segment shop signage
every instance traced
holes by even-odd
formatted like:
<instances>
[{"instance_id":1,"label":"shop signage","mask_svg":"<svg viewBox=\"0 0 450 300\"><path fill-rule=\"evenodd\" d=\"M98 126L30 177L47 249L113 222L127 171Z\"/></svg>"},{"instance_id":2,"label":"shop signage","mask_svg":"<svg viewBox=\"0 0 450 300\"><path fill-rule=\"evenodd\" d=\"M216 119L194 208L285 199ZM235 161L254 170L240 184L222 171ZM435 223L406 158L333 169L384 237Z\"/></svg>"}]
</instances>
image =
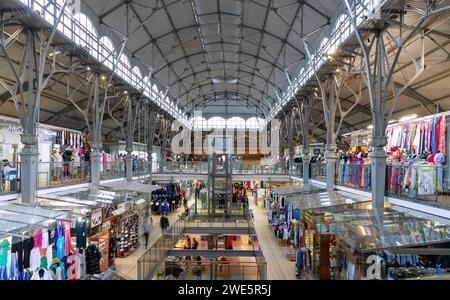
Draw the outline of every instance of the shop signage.
<instances>
[{"instance_id":1,"label":"shop signage","mask_svg":"<svg viewBox=\"0 0 450 300\"><path fill-rule=\"evenodd\" d=\"M100 208L96 208L91 210L91 226L92 228L97 226L101 224L102 222L102 209Z\"/></svg>"},{"instance_id":2,"label":"shop signage","mask_svg":"<svg viewBox=\"0 0 450 300\"><path fill-rule=\"evenodd\" d=\"M145 200L141 198L142 199L137 200L135 203L136 205L140 205L146 202L145 201Z\"/></svg>"},{"instance_id":3,"label":"shop signage","mask_svg":"<svg viewBox=\"0 0 450 300\"><path fill-rule=\"evenodd\" d=\"M110 229L111 227L111 221L107 221L103 223L102 226L102 231L105 231Z\"/></svg>"},{"instance_id":4,"label":"shop signage","mask_svg":"<svg viewBox=\"0 0 450 300\"><path fill-rule=\"evenodd\" d=\"M115 216L117 216L122 214L126 211L123 209L119 208L115 210L111 213Z\"/></svg>"}]
</instances>

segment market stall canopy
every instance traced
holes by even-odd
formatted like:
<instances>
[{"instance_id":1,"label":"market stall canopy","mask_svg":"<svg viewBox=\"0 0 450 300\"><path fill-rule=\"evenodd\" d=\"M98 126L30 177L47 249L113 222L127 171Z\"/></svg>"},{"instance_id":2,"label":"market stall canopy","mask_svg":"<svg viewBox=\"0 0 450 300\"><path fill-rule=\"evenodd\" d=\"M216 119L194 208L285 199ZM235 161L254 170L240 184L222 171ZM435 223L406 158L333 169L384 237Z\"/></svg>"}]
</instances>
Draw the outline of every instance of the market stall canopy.
<instances>
[{"instance_id":1,"label":"market stall canopy","mask_svg":"<svg viewBox=\"0 0 450 300\"><path fill-rule=\"evenodd\" d=\"M156 190L160 189L161 187L159 186L144 184L136 182L118 181L115 182L103 183L102 182L101 186L109 188L116 190L124 190L143 193L151 193Z\"/></svg>"},{"instance_id":2,"label":"market stall canopy","mask_svg":"<svg viewBox=\"0 0 450 300\"><path fill-rule=\"evenodd\" d=\"M358 210L350 211L339 214L335 214L331 217L335 225L335 235L340 239L356 250L362 252L372 252L378 250L393 249L402 247L415 247L441 243L450 242L450 220L409 209L403 209L397 210L398 207L391 207L378 210Z\"/></svg>"},{"instance_id":3,"label":"market stall canopy","mask_svg":"<svg viewBox=\"0 0 450 300\"><path fill-rule=\"evenodd\" d=\"M272 189L273 192L279 195L285 195L309 193L315 193L322 192L326 191L326 188L317 187L317 186L310 185L309 187L301 186L299 186L277 187Z\"/></svg>"},{"instance_id":4,"label":"market stall canopy","mask_svg":"<svg viewBox=\"0 0 450 300\"><path fill-rule=\"evenodd\" d=\"M106 207L114 203L123 202L123 199L119 193L112 191L97 189L99 190L91 189L75 189L73 190L60 192L52 194L49 194L44 197L40 197L38 201L43 205L47 206L55 206L51 201L58 202L56 206L70 207L86 207L91 208L102 207Z\"/></svg>"},{"instance_id":5,"label":"market stall canopy","mask_svg":"<svg viewBox=\"0 0 450 300\"><path fill-rule=\"evenodd\" d=\"M321 209L338 206L345 205L349 205L370 202L371 200L370 198L342 192L330 191L325 191L327 192L304 194L294 194L290 196L287 196L287 201L292 204L294 209L306 210L317 209Z\"/></svg>"},{"instance_id":6,"label":"market stall canopy","mask_svg":"<svg viewBox=\"0 0 450 300\"><path fill-rule=\"evenodd\" d=\"M14 204L6 202L0 202L0 210L24 214L29 215L42 217L49 218L61 218L65 217L66 214L64 212L47 209L46 209L39 207L30 206L24 205Z\"/></svg>"},{"instance_id":7,"label":"market stall canopy","mask_svg":"<svg viewBox=\"0 0 450 300\"><path fill-rule=\"evenodd\" d=\"M45 226L49 223L54 222L58 219L62 219L66 217L66 212L55 211L38 207L30 206L21 204L5 203L0 203L0 237L11 234L17 234L22 235L21 231L27 230L36 225L40 225Z\"/></svg>"}]
</instances>

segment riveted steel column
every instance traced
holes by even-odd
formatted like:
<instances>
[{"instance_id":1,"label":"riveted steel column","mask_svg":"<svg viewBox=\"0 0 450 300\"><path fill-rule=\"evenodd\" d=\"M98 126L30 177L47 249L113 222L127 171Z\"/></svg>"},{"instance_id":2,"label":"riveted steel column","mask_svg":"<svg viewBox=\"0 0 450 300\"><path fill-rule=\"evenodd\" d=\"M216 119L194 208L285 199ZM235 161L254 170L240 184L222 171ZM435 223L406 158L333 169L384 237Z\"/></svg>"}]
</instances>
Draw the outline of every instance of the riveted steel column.
<instances>
[{"instance_id":1,"label":"riveted steel column","mask_svg":"<svg viewBox=\"0 0 450 300\"><path fill-rule=\"evenodd\" d=\"M34 40L34 33L31 29L27 29L27 54L26 56L28 68L28 112L26 120L25 119L26 124L21 124L24 130L21 136L21 142L25 145L20 154L21 160L20 168L21 174L21 192L22 202L27 203L34 204L36 198L38 166L38 146L37 125L33 117L33 111L38 103L34 103L35 90L33 84L34 72L33 67L35 66L34 57L35 53Z\"/></svg>"},{"instance_id":2,"label":"riveted steel column","mask_svg":"<svg viewBox=\"0 0 450 300\"><path fill-rule=\"evenodd\" d=\"M288 115L288 125L287 123L288 129L287 131L288 135L288 148L289 154L288 152L289 158L289 162L288 160L289 165L289 169L287 170L289 173L290 175L290 172L293 168L294 158L294 154L293 135L294 113L293 109Z\"/></svg>"},{"instance_id":3,"label":"riveted steel column","mask_svg":"<svg viewBox=\"0 0 450 300\"><path fill-rule=\"evenodd\" d=\"M327 100L328 104L328 112L326 112L327 122L327 141L325 154L326 164L326 179L327 189L332 190L334 189L335 175L336 162L337 158L336 151L335 127L335 111L336 113L335 104L336 106L335 97L335 92L334 88L333 79L330 74L327 81L328 83L328 92L329 92Z\"/></svg>"},{"instance_id":4,"label":"riveted steel column","mask_svg":"<svg viewBox=\"0 0 450 300\"><path fill-rule=\"evenodd\" d=\"M126 180L128 181L132 181L133 175L133 159L132 155L133 147L133 137L134 133L133 126L133 107L131 102L129 106L127 118L127 130L126 149L127 153L125 158ZM131 98L130 101L132 101Z\"/></svg>"},{"instance_id":5,"label":"riveted steel column","mask_svg":"<svg viewBox=\"0 0 450 300\"><path fill-rule=\"evenodd\" d=\"M304 186L309 186L309 171L310 157L309 152L310 154L309 143L309 126L308 128L310 115L309 98L305 96L301 104L303 108L301 112L299 112L303 114L302 119L302 125L303 135L302 133L303 151L302 157L303 165L303 182Z\"/></svg>"},{"instance_id":6,"label":"riveted steel column","mask_svg":"<svg viewBox=\"0 0 450 300\"><path fill-rule=\"evenodd\" d=\"M375 106L372 113L373 137L373 146L374 150L371 154L372 163L371 167L372 177L372 196L373 208L380 208L384 207L385 188L386 168L386 154L384 148L387 143L387 139L385 131L384 117L385 109L384 111L385 104L383 97L383 93L382 86L384 81L382 71L384 60L384 55L382 33L381 31L376 34L376 50L374 70L375 90L374 100Z\"/></svg>"}]
</instances>

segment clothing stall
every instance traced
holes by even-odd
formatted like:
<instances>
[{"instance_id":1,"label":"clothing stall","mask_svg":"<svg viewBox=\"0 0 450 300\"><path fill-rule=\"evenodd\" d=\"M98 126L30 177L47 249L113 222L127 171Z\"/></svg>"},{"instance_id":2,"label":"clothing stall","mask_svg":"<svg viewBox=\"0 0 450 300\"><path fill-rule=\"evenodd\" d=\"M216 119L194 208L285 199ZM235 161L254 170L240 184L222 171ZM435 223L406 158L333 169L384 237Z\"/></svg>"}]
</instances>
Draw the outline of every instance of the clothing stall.
<instances>
[{"instance_id":1,"label":"clothing stall","mask_svg":"<svg viewBox=\"0 0 450 300\"><path fill-rule=\"evenodd\" d=\"M332 231L327 228L323 228L322 223L316 224L314 217L330 214L341 211L352 210L361 206L370 207L370 198L358 196L350 193L331 191L324 192L288 195L285 200L293 211L297 210L299 215L298 228L294 235L294 244L296 251L296 259L297 275L306 270L313 272L322 279L330 279L330 258L328 250L333 239L331 235ZM303 263L306 255L311 258L308 264ZM298 254L300 249L302 255Z\"/></svg>"},{"instance_id":2,"label":"clothing stall","mask_svg":"<svg viewBox=\"0 0 450 300\"><path fill-rule=\"evenodd\" d=\"M359 209L338 213L328 216L328 222L333 224L333 232L327 233L333 236L334 240L330 247L330 255L333 254L333 269L334 275L331 279L363 280L372 279L389 279L387 280L448 276L450 271L450 220L399 206L393 206L382 209L374 210Z\"/></svg>"},{"instance_id":3,"label":"clothing stall","mask_svg":"<svg viewBox=\"0 0 450 300\"><path fill-rule=\"evenodd\" d=\"M118 247L118 257L125 257L133 253L139 245L139 236L143 236L143 224L146 217L151 214L151 194L162 187L134 182L117 181L115 182L101 184L103 187L118 191L127 192L132 194L133 201L129 201L114 211L113 214L118 217L118 236L120 237Z\"/></svg>"},{"instance_id":4,"label":"clothing stall","mask_svg":"<svg viewBox=\"0 0 450 300\"><path fill-rule=\"evenodd\" d=\"M56 211L22 204L0 203L0 279L5 280L71 280L82 279L86 273L86 256L83 247L74 247L70 229L71 217L63 211Z\"/></svg>"},{"instance_id":5,"label":"clothing stall","mask_svg":"<svg viewBox=\"0 0 450 300\"><path fill-rule=\"evenodd\" d=\"M38 204L43 207L48 207L57 210L67 211L77 216L76 222L71 222L76 224L76 228L71 228L77 232L77 244L82 243L86 246L87 264L87 273L92 275L103 272L114 265L115 258L119 256L121 239L125 240L124 235L124 231L120 224L122 217L128 215L128 211L132 209L135 199L129 199L126 195L103 188L98 190L82 189L74 190L46 195L38 198ZM124 245L126 244L128 250L136 246L136 243L130 244L129 240L137 240L137 229L134 234L129 234ZM80 231L85 233L84 239L78 239Z\"/></svg>"}]
</instances>

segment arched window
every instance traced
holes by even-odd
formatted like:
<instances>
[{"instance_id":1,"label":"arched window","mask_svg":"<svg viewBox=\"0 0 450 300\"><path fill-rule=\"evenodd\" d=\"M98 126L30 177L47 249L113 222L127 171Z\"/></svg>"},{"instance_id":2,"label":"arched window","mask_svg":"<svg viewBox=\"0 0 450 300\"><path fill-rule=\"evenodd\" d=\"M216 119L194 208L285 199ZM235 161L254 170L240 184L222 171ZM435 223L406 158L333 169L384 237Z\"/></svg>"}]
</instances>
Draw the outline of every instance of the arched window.
<instances>
[{"instance_id":1,"label":"arched window","mask_svg":"<svg viewBox=\"0 0 450 300\"><path fill-rule=\"evenodd\" d=\"M330 46L329 40L326 36L325 38L323 38L320 44L319 50L322 54L330 54L328 53L331 47ZM325 59L327 58L323 55L323 59Z\"/></svg>"},{"instance_id":2,"label":"arched window","mask_svg":"<svg viewBox=\"0 0 450 300\"><path fill-rule=\"evenodd\" d=\"M63 32L63 34L72 39L72 16L71 11L68 5L67 4L64 10L64 13L59 24L58 23L57 29L62 32ZM61 10L65 2L65 0L56 0L56 16L60 16Z\"/></svg>"},{"instance_id":3,"label":"arched window","mask_svg":"<svg viewBox=\"0 0 450 300\"><path fill-rule=\"evenodd\" d=\"M159 92L157 85L156 87L156 84L153 84L152 86L153 96L155 100L158 96Z\"/></svg>"},{"instance_id":4,"label":"arched window","mask_svg":"<svg viewBox=\"0 0 450 300\"><path fill-rule=\"evenodd\" d=\"M233 117L227 120L227 128L234 128L241 129L245 129L246 125L246 121L243 119L239 117Z\"/></svg>"},{"instance_id":5,"label":"arched window","mask_svg":"<svg viewBox=\"0 0 450 300\"><path fill-rule=\"evenodd\" d=\"M143 88L144 85L143 84L142 74L139 68L140 67L134 66L132 70L131 78L132 80L132 84L138 87L139 88Z\"/></svg>"},{"instance_id":6,"label":"arched window","mask_svg":"<svg viewBox=\"0 0 450 300\"><path fill-rule=\"evenodd\" d=\"M302 67L299 72L298 75L298 81L300 85L303 85L304 79L304 73L305 69Z\"/></svg>"},{"instance_id":7,"label":"arched window","mask_svg":"<svg viewBox=\"0 0 450 300\"><path fill-rule=\"evenodd\" d=\"M43 16L46 21L53 25L55 21L55 19L53 15L54 13L54 6L52 1L52 3L47 5L48 0L35 0L33 3L33 9L38 12ZM25 3L28 7L28 0L21 0L21 2Z\"/></svg>"},{"instance_id":8,"label":"arched window","mask_svg":"<svg viewBox=\"0 0 450 300\"><path fill-rule=\"evenodd\" d=\"M83 47L89 47L89 53L98 59L98 47L97 43L98 37L97 32L91 21L85 14L80 13L73 16L74 26L74 41L78 44Z\"/></svg>"},{"instance_id":9,"label":"arched window","mask_svg":"<svg viewBox=\"0 0 450 300\"><path fill-rule=\"evenodd\" d=\"M105 64L105 65L111 69L113 68L114 58L114 46L110 38L104 36L100 38L99 53L99 60Z\"/></svg>"},{"instance_id":10,"label":"arched window","mask_svg":"<svg viewBox=\"0 0 450 300\"><path fill-rule=\"evenodd\" d=\"M193 128L196 129L207 129L208 125L208 121L204 118L199 116L195 116L197 117L194 117L194 123Z\"/></svg>"},{"instance_id":11,"label":"arched window","mask_svg":"<svg viewBox=\"0 0 450 300\"><path fill-rule=\"evenodd\" d=\"M213 117L208 120L208 128L225 128L226 124L226 120L220 117Z\"/></svg>"},{"instance_id":12,"label":"arched window","mask_svg":"<svg viewBox=\"0 0 450 300\"><path fill-rule=\"evenodd\" d=\"M336 47L337 47L341 45L350 34L351 30L348 18L345 14L341 14L343 15L340 15L338 19L337 19L332 31L332 36L336 36L334 38L335 45L332 45Z\"/></svg>"},{"instance_id":13,"label":"arched window","mask_svg":"<svg viewBox=\"0 0 450 300\"><path fill-rule=\"evenodd\" d=\"M256 129L260 127L258 123L258 119L256 117L252 117L246 120L246 128L251 129Z\"/></svg>"},{"instance_id":14,"label":"arched window","mask_svg":"<svg viewBox=\"0 0 450 300\"><path fill-rule=\"evenodd\" d=\"M117 74L127 81L131 81L130 72L130 66L131 68L130 62L126 54L122 53L119 59L119 62L117 70Z\"/></svg>"}]
</instances>

